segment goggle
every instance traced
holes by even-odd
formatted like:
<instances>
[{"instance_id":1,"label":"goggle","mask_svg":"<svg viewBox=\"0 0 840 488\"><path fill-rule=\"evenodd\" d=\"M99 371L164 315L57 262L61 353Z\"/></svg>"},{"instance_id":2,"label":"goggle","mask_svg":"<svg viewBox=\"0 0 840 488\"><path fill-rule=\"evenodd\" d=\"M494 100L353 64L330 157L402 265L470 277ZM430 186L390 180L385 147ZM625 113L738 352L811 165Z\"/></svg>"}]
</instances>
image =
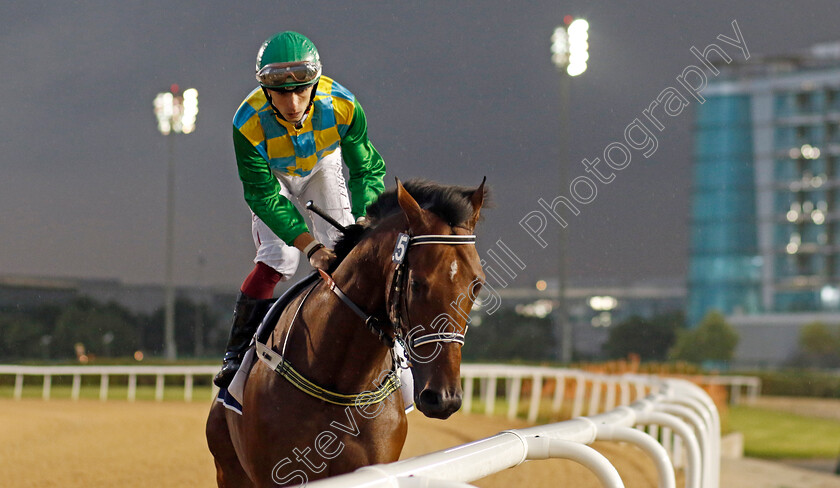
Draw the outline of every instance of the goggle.
<instances>
[{"instance_id":1,"label":"goggle","mask_svg":"<svg viewBox=\"0 0 840 488\"><path fill-rule=\"evenodd\" d=\"M265 66L256 73L256 78L260 85L267 88L273 88L286 87L292 85L299 85L313 82L321 75L321 67L320 63L308 62L292 62L288 63L272 63Z\"/></svg>"}]
</instances>

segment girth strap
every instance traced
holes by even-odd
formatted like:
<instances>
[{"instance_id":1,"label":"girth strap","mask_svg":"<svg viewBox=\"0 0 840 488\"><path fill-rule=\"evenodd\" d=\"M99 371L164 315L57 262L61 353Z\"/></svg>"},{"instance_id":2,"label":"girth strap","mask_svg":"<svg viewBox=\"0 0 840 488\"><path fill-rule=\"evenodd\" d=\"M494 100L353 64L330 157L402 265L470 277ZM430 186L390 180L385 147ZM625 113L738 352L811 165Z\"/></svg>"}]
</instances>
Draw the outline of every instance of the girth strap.
<instances>
[{"instance_id":1,"label":"girth strap","mask_svg":"<svg viewBox=\"0 0 840 488\"><path fill-rule=\"evenodd\" d=\"M376 389L355 394L346 394L330 391L316 384L294 369L291 364L280 355L261 342L256 341L256 350L258 357L274 371L294 386L305 393L328 403L343 406L363 407L380 403L400 388L399 378L394 368L390 371L383 382Z\"/></svg>"}]
</instances>

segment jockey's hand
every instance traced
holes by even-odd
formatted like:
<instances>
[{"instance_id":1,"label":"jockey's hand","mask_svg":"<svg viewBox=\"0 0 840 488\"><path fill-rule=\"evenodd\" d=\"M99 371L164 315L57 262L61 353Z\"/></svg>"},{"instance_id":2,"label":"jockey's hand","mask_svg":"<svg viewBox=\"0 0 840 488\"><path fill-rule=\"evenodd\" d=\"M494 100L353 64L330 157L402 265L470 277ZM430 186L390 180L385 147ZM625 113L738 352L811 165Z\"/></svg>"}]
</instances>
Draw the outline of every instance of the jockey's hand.
<instances>
[{"instance_id":1,"label":"jockey's hand","mask_svg":"<svg viewBox=\"0 0 840 488\"><path fill-rule=\"evenodd\" d=\"M333 250L326 247L322 247L315 252L314 252L309 259L310 265L314 268L327 271L332 263L338 258Z\"/></svg>"}]
</instances>

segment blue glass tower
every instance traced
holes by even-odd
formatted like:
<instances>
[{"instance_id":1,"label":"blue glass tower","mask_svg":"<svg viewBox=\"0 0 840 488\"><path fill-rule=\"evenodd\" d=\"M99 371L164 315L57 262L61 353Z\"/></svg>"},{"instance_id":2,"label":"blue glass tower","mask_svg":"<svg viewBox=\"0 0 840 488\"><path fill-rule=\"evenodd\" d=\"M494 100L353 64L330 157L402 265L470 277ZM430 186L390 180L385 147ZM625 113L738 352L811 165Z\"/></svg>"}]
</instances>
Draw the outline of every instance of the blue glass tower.
<instances>
[{"instance_id":1,"label":"blue glass tower","mask_svg":"<svg viewBox=\"0 0 840 488\"><path fill-rule=\"evenodd\" d=\"M720 63L721 76L711 80L703 93L707 100L697 107L696 119L688 292L688 324L695 325L713 308L729 315L810 312L834 312L840 310L840 43L816 46L804 55L760 59L739 65Z\"/></svg>"},{"instance_id":2,"label":"blue glass tower","mask_svg":"<svg viewBox=\"0 0 840 488\"><path fill-rule=\"evenodd\" d=\"M691 223L688 324L696 324L712 308L726 313L740 312L754 313L760 310L760 259L757 244L751 105L749 95L735 95L710 96L697 110L693 198Z\"/></svg>"}]
</instances>

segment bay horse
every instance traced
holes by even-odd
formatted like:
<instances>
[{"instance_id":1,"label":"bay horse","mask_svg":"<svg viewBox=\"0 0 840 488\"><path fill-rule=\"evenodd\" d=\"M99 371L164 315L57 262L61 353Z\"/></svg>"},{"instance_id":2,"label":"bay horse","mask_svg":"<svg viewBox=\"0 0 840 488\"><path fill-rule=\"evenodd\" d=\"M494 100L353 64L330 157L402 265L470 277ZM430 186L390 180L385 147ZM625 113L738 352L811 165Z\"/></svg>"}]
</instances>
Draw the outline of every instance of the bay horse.
<instances>
[{"instance_id":1,"label":"bay horse","mask_svg":"<svg viewBox=\"0 0 840 488\"><path fill-rule=\"evenodd\" d=\"M256 341L258 358L248 374L242 396L241 415L214 401L206 425L207 442L216 465L218 487L235 487L304 485L309 481L350 472L362 466L397 461L408 431L405 410L395 370L399 361L391 350L395 340L404 345L411 368L415 406L426 416L444 420L461 407L460 365L461 351L471 308L485 278L473 234L485 196L484 180L476 190L421 181L407 182L404 187L398 179L395 189L384 193L367 210L370 225L349 242L340 241L335 247L341 263L289 302L263 346Z\"/></svg>"}]
</instances>

